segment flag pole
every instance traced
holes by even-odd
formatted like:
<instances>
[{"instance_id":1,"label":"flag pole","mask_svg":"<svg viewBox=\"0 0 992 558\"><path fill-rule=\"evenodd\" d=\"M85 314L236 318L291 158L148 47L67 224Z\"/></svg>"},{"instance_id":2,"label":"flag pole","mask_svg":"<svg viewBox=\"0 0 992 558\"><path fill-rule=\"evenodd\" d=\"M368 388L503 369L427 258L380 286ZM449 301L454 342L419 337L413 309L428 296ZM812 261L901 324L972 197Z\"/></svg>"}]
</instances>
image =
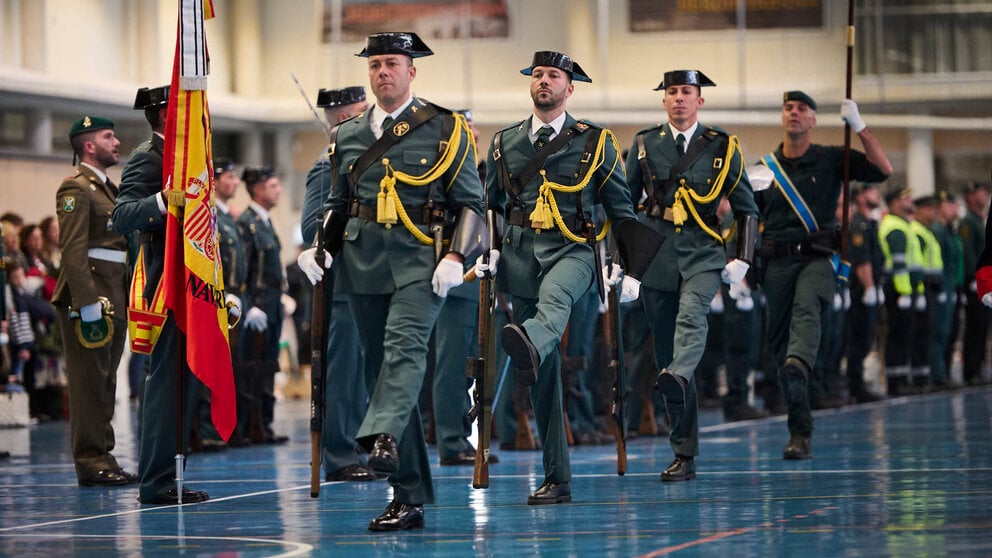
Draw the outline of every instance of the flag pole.
<instances>
[{"instance_id":1,"label":"flag pole","mask_svg":"<svg viewBox=\"0 0 992 558\"><path fill-rule=\"evenodd\" d=\"M851 140L851 126L845 120L844 135L843 173L842 208L842 227L840 245L840 258L846 262L848 248L849 214L850 198L850 162ZM845 99L852 99L853 68L853 54L855 37L854 14L854 0L848 0L848 20L846 32L846 80Z\"/></svg>"}]
</instances>

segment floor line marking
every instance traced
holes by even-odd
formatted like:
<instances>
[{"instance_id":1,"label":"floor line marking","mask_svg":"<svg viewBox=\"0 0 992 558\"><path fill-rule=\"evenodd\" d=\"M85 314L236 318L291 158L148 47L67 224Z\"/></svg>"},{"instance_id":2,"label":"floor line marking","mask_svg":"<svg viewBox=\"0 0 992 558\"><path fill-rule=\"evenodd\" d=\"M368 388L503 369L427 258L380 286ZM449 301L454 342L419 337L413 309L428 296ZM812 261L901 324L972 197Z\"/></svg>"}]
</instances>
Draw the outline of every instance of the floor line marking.
<instances>
[{"instance_id":1,"label":"floor line marking","mask_svg":"<svg viewBox=\"0 0 992 558\"><path fill-rule=\"evenodd\" d=\"M187 536L143 535L137 534L121 535L65 534L67 533L51 534L14 534L10 537L23 538L30 538L43 537L47 539L55 538L62 539L133 539L170 541L171 540L199 540L238 541L248 543L254 543L260 545L264 543L266 546L277 545L292 547L289 551L274 556L271 558L290 558L311 553L315 549L311 544L277 539L270 539L230 536ZM179 545L174 548L189 548L189 545Z\"/></svg>"}]
</instances>

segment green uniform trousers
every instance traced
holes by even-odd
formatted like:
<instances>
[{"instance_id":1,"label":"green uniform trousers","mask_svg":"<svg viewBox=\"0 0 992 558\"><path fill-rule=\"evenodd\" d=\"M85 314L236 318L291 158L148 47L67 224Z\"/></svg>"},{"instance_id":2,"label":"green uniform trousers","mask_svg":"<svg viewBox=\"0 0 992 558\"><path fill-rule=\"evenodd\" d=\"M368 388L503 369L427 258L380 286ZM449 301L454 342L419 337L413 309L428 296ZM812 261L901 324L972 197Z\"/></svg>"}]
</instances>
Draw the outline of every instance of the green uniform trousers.
<instances>
[{"instance_id":1,"label":"green uniform trousers","mask_svg":"<svg viewBox=\"0 0 992 558\"><path fill-rule=\"evenodd\" d=\"M478 355L478 320L479 300L448 296L444 302L435 328L436 359L432 389L435 432L440 459L453 458L459 453L473 448L467 439L471 434L471 425L466 417L471 405L467 389L474 381L466 376L466 358Z\"/></svg>"},{"instance_id":2,"label":"green uniform trousers","mask_svg":"<svg viewBox=\"0 0 992 558\"><path fill-rule=\"evenodd\" d=\"M574 304L587 290L593 278L591 269L588 264L578 259L566 257L557 261L542 277L537 299L513 296L514 320L522 326L538 351L541 363L537 375L537 381L530 391L538 432L542 444L545 480L557 483L569 482L571 477L569 456L564 424L560 342Z\"/></svg>"},{"instance_id":3,"label":"green uniform trousers","mask_svg":"<svg viewBox=\"0 0 992 558\"><path fill-rule=\"evenodd\" d=\"M816 361L821 335L821 327L824 310L832 303L836 281L830 260L825 257L810 258L798 256L774 258L767 263L763 279L763 290L767 299L768 318L767 327L769 347L777 367L781 368L788 356L799 358L811 371ZM789 404L788 423L790 434L809 435L814 430L808 392L804 404ZM807 378L807 386L811 385L812 378Z\"/></svg>"},{"instance_id":4,"label":"green uniform trousers","mask_svg":"<svg viewBox=\"0 0 992 558\"><path fill-rule=\"evenodd\" d=\"M368 389L372 387L370 378L365 377L360 344L349 302L333 296L331 301L325 300L325 307L331 314L325 316L329 323L324 359L325 365L325 411L321 437L322 457L325 473L331 473L349 465L366 463L367 456L359 454L355 437L365 414Z\"/></svg>"},{"instance_id":5,"label":"green uniform trousers","mask_svg":"<svg viewBox=\"0 0 992 558\"><path fill-rule=\"evenodd\" d=\"M720 287L720 274L716 271L698 273L683 281L678 291L662 291L649 288L641 288L641 295L647 319L655 339L655 358L657 368L669 370L687 380L684 404L674 404L666 400L666 410L669 419L671 447L676 454L686 456L698 456L698 412L696 386L694 373L704 352L708 330L707 318L711 301Z\"/></svg>"},{"instance_id":6,"label":"green uniform trousers","mask_svg":"<svg viewBox=\"0 0 992 558\"><path fill-rule=\"evenodd\" d=\"M398 287L392 294L351 295L349 300L364 350L366 373L374 375L368 409L357 435L358 442L369 451L378 434L390 434L398 441L399 469L388 478L396 502L408 504L433 503L435 498L425 438L418 403L419 396L426 372L426 362L430 335L444 300L433 293L428 279Z\"/></svg>"}]
</instances>

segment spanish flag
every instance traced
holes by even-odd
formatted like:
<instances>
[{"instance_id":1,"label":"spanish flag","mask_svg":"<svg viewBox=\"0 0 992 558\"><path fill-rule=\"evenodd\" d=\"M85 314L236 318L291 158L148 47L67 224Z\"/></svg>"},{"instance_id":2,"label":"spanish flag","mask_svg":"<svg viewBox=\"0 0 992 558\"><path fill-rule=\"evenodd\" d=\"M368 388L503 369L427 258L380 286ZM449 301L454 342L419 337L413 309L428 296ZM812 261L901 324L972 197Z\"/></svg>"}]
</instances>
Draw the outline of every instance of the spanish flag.
<instances>
[{"instance_id":1,"label":"spanish flag","mask_svg":"<svg viewBox=\"0 0 992 558\"><path fill-rule=\"evenodd\" d=\"M163 183L169 199L166 229L166 252L163 277L165 307L173 312L178 327L185 335L186 359L191 370L210 391L212 421L222 438L228 439L236 424L236 405L232 361L229 347L222 265L217 248L218 233L213 195L214 191L210 119L206 95L208 60L204 31L204 21L214 16L211 0L181 0L176 51L168 107L163 174Z\"/></svg>"}]
</instances>

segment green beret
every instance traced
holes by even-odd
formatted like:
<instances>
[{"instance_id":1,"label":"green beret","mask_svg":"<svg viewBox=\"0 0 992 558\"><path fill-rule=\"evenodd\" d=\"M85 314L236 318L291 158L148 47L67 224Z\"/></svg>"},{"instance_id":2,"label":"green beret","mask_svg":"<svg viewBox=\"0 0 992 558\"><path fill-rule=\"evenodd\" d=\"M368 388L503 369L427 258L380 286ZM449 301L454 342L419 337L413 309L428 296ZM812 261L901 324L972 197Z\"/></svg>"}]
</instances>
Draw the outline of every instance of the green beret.
<instances>
[{"instance_id":1,"label":"green beret","mask_svg":"<svg viewBox=\"0 0 992 558\"><path fill-rule=\"evenodd\" d=\"M813 110L817 110L817 104L809 95L802 91L796 90L792 91L788 91L783 94L783 103L790 101L799 101L805 103Z\"/></svg>"},{"instance_id":2,"label":"green beret","mask_svg":"<svg viewBox=\"0 0 992 558\"><path fill-rule=\"evenodd\" d=\"M110 119L97 116L85 116L73 123L70 129L69 136L70 139L82 133L106 129L114 129L114 124Z\"/></svg>"}]
</instances>

